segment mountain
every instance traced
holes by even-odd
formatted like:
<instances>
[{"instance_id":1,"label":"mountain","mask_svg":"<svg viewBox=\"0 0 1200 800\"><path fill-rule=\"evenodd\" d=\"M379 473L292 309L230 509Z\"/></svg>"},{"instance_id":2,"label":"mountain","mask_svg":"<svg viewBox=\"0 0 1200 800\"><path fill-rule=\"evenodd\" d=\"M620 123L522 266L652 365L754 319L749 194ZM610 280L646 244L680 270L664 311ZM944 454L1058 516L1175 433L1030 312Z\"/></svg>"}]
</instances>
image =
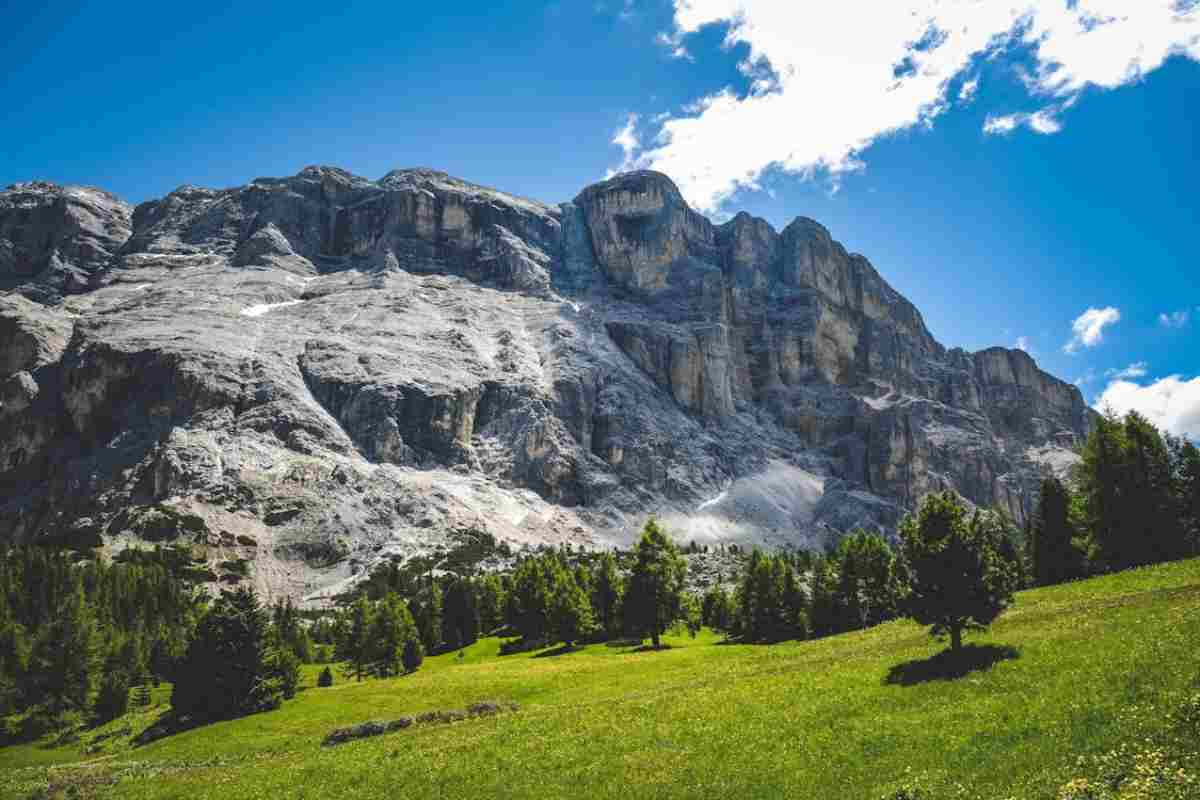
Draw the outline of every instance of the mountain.
<instances>
[{"instance_id":1,"label":"mountain","mask_svg":"<svg viewBox=\"0 0 1200 800\"><path fill-rule=\"evenodd\" d=\"M659 514L679 539L818 546L859 524L889 532L925 493L951 487L976 504L999 506L1023 523L1042 474L1067 470L1092 417L1077 388L1042 372L1023 350L947 350L932 337L917 309L886 282L865 257L848 252L816 221L799 217L782 231L744 213L719 226L692 210L667 176L647 171L618 175L555 207L423 169L397 170L374 182L331 167L308 167L298 174L219 191L188 186L134 208L99 189L38 183L13 185L0 196L0 538L45 538L109 550L183 537L215 567L244 559L260 589L311 599L328 592L389 553L425 553L485 533L512 543L626 544L649 513Z\"/></svg>"}]
</instances>

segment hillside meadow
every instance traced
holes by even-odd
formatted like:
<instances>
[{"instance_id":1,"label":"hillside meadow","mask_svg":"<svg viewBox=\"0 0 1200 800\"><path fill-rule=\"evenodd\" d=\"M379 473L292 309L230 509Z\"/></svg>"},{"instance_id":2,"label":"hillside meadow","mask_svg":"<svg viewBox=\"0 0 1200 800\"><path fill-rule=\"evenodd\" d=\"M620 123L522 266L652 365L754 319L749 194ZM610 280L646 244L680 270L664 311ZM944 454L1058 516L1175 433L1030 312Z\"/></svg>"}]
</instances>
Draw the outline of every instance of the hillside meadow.
<instances>
[{"instance_id":1,"label":"hillside meadow","mask_svg":"<svg viewBox=\"0 0 1200 800\"><path fill-rule=\"evenodd\" d=\"M1200 677L1200 559L1019 593L1016 604L988 632L969 636L971 668L953 677L936 655L942 648L915 624L901 621L827 639L763 646L724 644L714 632L668 637L669 650L603 644L501 656L500 640L488 637L462 652L430 657L417 673L397 679L355 682L339 674L333 688L315 688L318 667L305 667L304 691L277 711L197 728L135 747L131 740L168 709L169 686L156 689L154 704L65 743L43 742L0 749L0 796L157 798L574 797L1009 798L1107 797L1069 792L1095 785L1115 769L1137 770L1157 762L1162 793L1130 796L1199 798L1200 736L1188 740L1177 711ZM516 702L520 711L448 724L430 724L330 748L320 743L333 728L439 709L460 709L481 700Z\"/></svg>"}]
</instances>

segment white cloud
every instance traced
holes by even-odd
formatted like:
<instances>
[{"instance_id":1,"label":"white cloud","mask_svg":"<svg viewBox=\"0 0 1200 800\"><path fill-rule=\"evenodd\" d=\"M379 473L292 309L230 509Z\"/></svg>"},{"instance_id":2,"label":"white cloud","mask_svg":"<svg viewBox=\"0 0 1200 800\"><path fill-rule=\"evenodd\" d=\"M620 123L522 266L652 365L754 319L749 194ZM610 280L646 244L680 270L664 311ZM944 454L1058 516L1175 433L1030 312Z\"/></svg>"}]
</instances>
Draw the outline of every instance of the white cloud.
<instances>
[{"instance_id":1,"label":"white cloud","mask_svg":"<svg viewBox=\"0 0 1200 800\"><path fill-rule=\"evenodd\" d=\"M1125 380L1143 377L1148 373L1148 364L1144 361L1139 361L1129 365L1123 369L1110 369L1105 371L1105 376L1117 380Z\"/></svg>"},{"instance_id":2,"label":"white cloud","mask_svg":"<svg viewBox=\"0 0 1200 800\"><path fill-rule=\"evenodd\" d=\"M1063 126L1056 115L1062 110L1059 106L1050 106L1036 112L1030 113L1017 113L999 116L990 115L984 120L983 131L987 134L1008 134L1023 125L1040 134L1051 135L1061 131Z\"/></svg>"},{"instance_id":3,"label":"white cloud","mask_svg":"<svg viewBox=\"0 0 1200 800\"><path fill-rule=\"evenodd\" d=\"M1072 322L1072 337L1063 348L1064 353L1073 354L1081 348L1089 348L1094 347L1102 342L1104 328L1117 323L1121 318L1120 311L1112 306L1101 309L1095 308L1089 308Z\"/></svg>"},{"instance_id":4,"label":"white cloud","mask_svg":"<svg viewBox=\"0 0 1200 800\"><path fill-rule=\"evenodd\" d=\"M1075 379L1072 383L1077 387L1082 388L1096 380L1096 373L1094 369L1090 369L1081 376Z\"/></svg>"},{"instance_id":5,"label":"white cloud","mask_svg":"<svg viewBox=\"0 0 1200 800\"><path fill-rule=\"evenodd\" d=\"M1161 313L1158 318L1159 324L1164 327L1173 328L1181 328L1186 326L1190 319L1190 311L1186 310L1181 310L1169 313Z\"/></svg>"},{"instance_id":6,"label":"white cloud","mask_svg":"<svg viewBox=\"0 0 1200 800\"><path fill-rule=\"evenodd\" d=\"M1200 440L1200 376L1187 381L1177 374L1144 385L1124 380L1111 381L1095 403L1096 408L1102 410L1111 409L1120 415L1135 409L1162 430Z\"/></svg>"},{"instance_id":7,"label":"white cloud","mask_svg":"<svg viewBox=\"0 0 1200 800\"><path fill-rule=\"evenodd\" d=\"M658 169L672 175L694 206L713 211L739 189L757 187L762 174L773 167L809 178L821 170L835 175L863 169L858 154L879 138L918 125L929 125L953 104L977 96L974 79L962 84L955 99L949 92L983 60L1018 47L1032 64L1024 79L1030 96L1041 101L1041 112L993 115L995 132L1023 124L1042 134L1061 130L1059 116L1086 87L1114 88L1142 78L1176 52L1200 61L1200 4L1173 0L875 0L674 0L674 27L659 40L681 58L687 38L710 25L726 25L726 46L745 46L749 52L740 69L752 79L745 94L727 89L698 99L693 108L662 122L633 165Z\"/></svg>"},{"instance_id":8,"label":"white cloud","mask_svg":"<svg viewBox=\"0 0 1200 800\"><path fill-rule=\"evenodd\" d=\"M972 78L962 84L959 93L958 98L960 102L965 104L970 102L977 93L979 85L979 78Z\"/></svg>"},{"instance_id":9,"label":"white cloud","mask_svg":"<svg viewBox=\"0 0 1200 800\"><path fill-rule=\"evenodd\" d=\"M1032 348L1027 337L1025 336L1019 336L1015 343L1015 348L1023 351L1027 353L1031 356L1035 356L1035 352Z\"/></svg>"},{"instance_id":10,"label":"white cloud","mask_svg":"<svg viewBox=\"0 0 1200 800\"><path fill-rule=\"evenodd\" d=\"M637 133L637 125L639 121L639 114L631 113L627 115L625 123L614 133L610 143L621 148L624 156L621 167L616 171L621 171L632 168L635 154L641 145Z\"/></svg>"}]
</instances>

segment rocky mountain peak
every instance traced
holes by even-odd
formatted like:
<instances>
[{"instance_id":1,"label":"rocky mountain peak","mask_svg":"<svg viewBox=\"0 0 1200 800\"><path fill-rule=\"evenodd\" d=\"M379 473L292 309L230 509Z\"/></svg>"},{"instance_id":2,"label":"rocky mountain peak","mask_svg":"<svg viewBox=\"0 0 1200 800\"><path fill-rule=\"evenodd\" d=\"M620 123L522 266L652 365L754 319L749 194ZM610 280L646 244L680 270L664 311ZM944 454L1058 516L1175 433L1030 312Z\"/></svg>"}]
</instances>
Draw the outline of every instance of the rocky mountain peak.
<instances>
[{"instance_id":1,"label":"rocky mountain peak","mask_svg":"<svg viewBox=\"0 0 1200 800\"><path fill-rule=\"evenodd\" d=\"M0 537L60 539L113 549L180 535L203 543L215 564L247 557L262 588L315 599L392 553L419 553L483 531L515 544L628 542L647 514L657 513L680 538L821 547L855 525L893 531L901 515L927 493L947 487L1025 520L1042 474L1068 469L1091 416L1077 389L1041 371L1024 351L946 349L931 336L918 312L863 256L850 253L817 222L800 216L781 231L745 213L717 226L689 207L669 177L652 171L619 175L584 189L573 202L550 206L424 168L400 169L372 181L335 167L313 166L293 175L220 190L184 187L134 209L101 191L25 183L0 194L0 440Z\"/></svg>"}]
</instances>

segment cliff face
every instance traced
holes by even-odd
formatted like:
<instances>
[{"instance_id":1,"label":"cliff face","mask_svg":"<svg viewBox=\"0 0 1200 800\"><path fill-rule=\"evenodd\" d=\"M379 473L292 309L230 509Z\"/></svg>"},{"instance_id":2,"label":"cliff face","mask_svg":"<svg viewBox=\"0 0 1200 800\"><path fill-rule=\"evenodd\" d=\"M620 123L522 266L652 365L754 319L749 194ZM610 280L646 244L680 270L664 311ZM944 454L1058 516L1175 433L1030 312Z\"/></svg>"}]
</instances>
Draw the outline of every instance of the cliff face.
<instances>
[{"instance_id":1,"label":"cliff face","mask_svg":"<svg viewBox=\"0 0 1200 800\"><path fill-rule=\"evenodd\" d=\"M187 187L133 209L99 190L24 183L0 195L0 440L0 537L54 537L111 548L180 534L205 543L211 561L250 557L261 588L313 598L389 553L426 551L478 530L515 542L627 542L648 513L659 513L680 537L814 546L857 524L892 530L901 514L929 491L953 487L975 503L1001 506L1023 522L1042 473L1067 468L1090 417L1078 390L1040 371L1024 351L947 351L931 337L916 309L887 284L864 257L848 253L816 222L800 217L781 232L745 213L718 227L690 209L667 177L653 173L630 173L588 188L572 203L546 206L425 170L396 171L374 182L331 168L220 191Z\"/></svg>"}]
</instances>

